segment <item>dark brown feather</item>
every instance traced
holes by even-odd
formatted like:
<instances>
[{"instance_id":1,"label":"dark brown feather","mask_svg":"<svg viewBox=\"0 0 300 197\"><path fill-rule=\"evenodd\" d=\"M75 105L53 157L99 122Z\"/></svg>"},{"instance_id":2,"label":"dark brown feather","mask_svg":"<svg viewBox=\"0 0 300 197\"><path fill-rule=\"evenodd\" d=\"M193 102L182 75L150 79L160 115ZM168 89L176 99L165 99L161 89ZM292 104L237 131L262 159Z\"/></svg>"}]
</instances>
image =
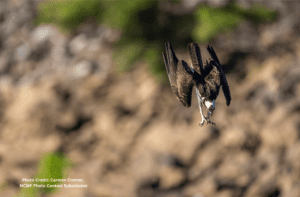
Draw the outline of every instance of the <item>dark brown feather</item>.
<instances>
[{"instance_id":1,"label":"dark brown feather","mask_svg":"<svg viewBox=\"0 0 300 197\"><path fill-rule=\"evenodd\" d=\"M194 72L195 70L199 75L203 75L203 65L202 61L201 52L199 47L198 44L194 43L191 43L188 45L189 53L191 57L193 68Z\"/></svg>"},{"instance_id":2,"label":"dark brown feather","mask_svg":"<svg viewBox=\"0 0 300 197\"><path fill-rule=\"evenodd\" d=\"M177 66L178 60L173 51L171 44L169 42L165 44L166 52L166 58L163 53L163 56L165 65L169 79L171 86L177 86L176 75Z\"/></svg>"},{"instance_id":3,"label":"dark brown feather","mask_svg":"<svg viewBox=\"0 0 300 197\"><path fill-rule=\"evenodd\" d=\"M183 60L178 63L177 72L176 71L177 77L177 83L179 100L182 102L185 107L190 107L191 105L192 89L194 84L193 81L193 74L188 65L185 61L184 62Z\"/></svg>"},{"instance_id":4,"label":"dark brown feather","mask_svg":"<svg viewBox=\"0 0 300 197\"><path fill-rule=\"evenodd\" d=\"M190 107L191 103L192 89L194 84L193 79L193 74L191 70L185 61L181 60L179 62L177 58L170 43L168 41L166 44L166 51L167 57L163 53L163 57L165 65L173 92L178 100L180 100L182 104L186 107Z\"/></svg>"},{"instance_id":5,"label":"dark brown feather","mask_svg":"<svg viewBox=\"0 0 300 197\"><path fill-rule=\"evenodd\" d=\"M221 64L214 50L211 46L207 46L207 49L210 55L214 61L211 61L212 64L217 68L220 73L220 82L222 86L222 88L226 101L226 105L229 106L231 101L231 96L227 80Z\"/></svg>"},{"instance_id":6,"label":"dark brown feather","mask_svg":"<svg viewBox=\"0 0 300 197\"><path fill-rule=\"evenodd\" d=\"M205 92L202 94L201 95L206 98L206 99L211 101L216 99L219 93L220 85L220 74L217 68L212 65L210 61L206 66L206 67L211 69L209 73L204 77L205 84L205 88L206 88Z\"/></svg>"}]
</instances>

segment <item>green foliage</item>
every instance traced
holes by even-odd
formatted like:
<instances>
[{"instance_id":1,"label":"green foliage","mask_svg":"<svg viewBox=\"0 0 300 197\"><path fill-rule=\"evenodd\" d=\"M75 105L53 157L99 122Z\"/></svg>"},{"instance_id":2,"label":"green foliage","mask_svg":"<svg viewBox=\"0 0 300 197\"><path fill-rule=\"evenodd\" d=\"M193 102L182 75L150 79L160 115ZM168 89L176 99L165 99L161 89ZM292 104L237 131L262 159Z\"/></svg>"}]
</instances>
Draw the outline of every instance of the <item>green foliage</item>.
<instances>
[{"instance_id":1,"label":"green foliage","mask_svg":"<svg viewBox=\"0 0 300 197\"><path fill-rule=\"evenodd\" d=\"M196 12L196 17L198 22L194 29L193 34L194 39L200 42L207 42L220 33L226 33L230 31L240 23L245 20L249 20L256 25L262 22L269 22L275 20L277 16L275 12L271 11L260 5L256 4L250 9L245 9L239 6L235 3L234 3L227 6L219 8L212 8L207 6L203 6L199 8Z\"/></svg>"},{"instance_id":2,"label":"green foliage","mask_svg":"<svg viewBox=\"0 0 300 197\"><path fill-rule=\"evenodd\" d=\"M120 72L128 71L131 68L139 61L144 61L149 65L149 69L158 79L161 83L167 81L167 77L160 52L164 50L162 44L168 40L177 42L177 45L186 45L189 41L206 42L221 33L228 33L240 23L246 20L250 21L255 25L264 22L274 21L277 17L276 13L258 4L254 5L251 9L246 9L241 7L235 3L232 3L227 6L218 8L214 8L207 6L201 6L196 10L194 14L176 15L158 10L158 0L133 0L129 1L115 0L110 1L104 0L56 0L44 2L38 6L38 16L34 24L52 23L61 28L63 32L71 33L81 24L89 20L93 20L100 24L105 24L122 31L122 37L116 45L115 55L113 56L116 63L116 70ZM170 3L177 3L179 0L171 0Z\"/></svg>"},{"instance_id":3,"label":"green foliage","mask_svg":"<svg viewBox=\"0 0 300 197\"><path fill-rule=\"evenodd\" d=\"M276 20L278 16L276 12L272 10L270 10L263 6L259 4L255 4L252 8L248 10L240 8L242 9L244 19L249 20L256 25L263 22L270 22Z\"/></svg>"},{"instance_id":4,"label":"green foliage","mask_svg":"<svg viewBox=\"0 0 300 197\"><path fill-rule=\"evenodd\" d=\"M102 12L100 2L96 0L55 0L51 1L47 1L39 4L38 9L38 18L33 22L37 25L46 23L50 23L54 24L60 28L64 32L68 33L73 31L78 26L86 21L90 20L94 20L100 22Z\"/></svg>"},{"instance_id":5,"label":"green foliage","mask_svg":"<svg viewBox=\"0 0 300 197\"><path fill-rule=\"evenodd\" d=\"M135 13L141 10L145 9L151 5L151 2L147 0L134 0L126 1L118 0L114 0L112 1L101 1L102 6L104 7L103 12L104 10L102 21L105 24L109 25L114 28L121 29L125 28L128 24L128 23L132 23L136 22Z\"/></svg>"},{"instance_id":6,"label":"green foliage","mask_svg":"<svg viewBox=\"0 0 300 197\"><path fill-rule=\"evenodd\" d=\"M36 176L34 178L36 181L36 178L41 179L49 179L49 181L47 182L30 182L30 184L44 184L46 187L44 188L33 187L27 188L23 188L18 196L19 197L35 196L39 196L42 194L48 194L52 193L57 192L60 190L54 187L48 187L47 188L47 184L53 185L57 184L57 185L62 183L63 182L54 181L50 181L51 177L53 179L51 180L58 179L62 179L64 178L66 174L66 170L70 168L71 166L71 162L65 157L63 153L57 152L54 153L49 153L44 155L41 160L38 166L38 172Z\"/></svg>"},{"instance_id":7,"label":"green foliage","mask_svg":"<svg viewBox=\"0 0 300 197\"><path fill-rule=\"evenodd\" d=\"M89 20L93 20L99 23L104 23L109 25L115 28L122 29L128 22L132 22L132 17L131 13L137 10L144 9L150 1L139 0L123 1L118 1L81 0L54 0L45 2L39 4L38 9L38 16L34 23L36 25L51 23L57 25L63 32L68 33L72 32L73 30L81 24Z\"/></svg>"}]
</instances>

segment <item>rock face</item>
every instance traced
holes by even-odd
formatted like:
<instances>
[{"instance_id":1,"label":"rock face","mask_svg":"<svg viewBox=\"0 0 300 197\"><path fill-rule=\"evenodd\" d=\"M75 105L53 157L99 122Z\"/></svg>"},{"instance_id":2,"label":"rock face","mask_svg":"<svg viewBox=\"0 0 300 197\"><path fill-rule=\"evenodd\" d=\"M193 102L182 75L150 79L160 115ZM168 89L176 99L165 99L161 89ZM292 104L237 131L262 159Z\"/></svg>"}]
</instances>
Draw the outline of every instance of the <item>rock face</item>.
<instances>
[{"instance_id":1,"label":"rock face","mask_svg":"<svg viewBox=\"0 0 300 197\"><path fill-rule=\"evenodd\" d=\"M37 165L44 153L61 151L74 162L67 176L73 179L83 179L88 188L63 188L58 192L49 196L111 196L202 197L217 196L232 197L273 196L294 197L299 196L300 190L300 52L299 21L299 4L292 2L268 5L281 13L278 22L260 27L259 31L250 25L255 43L241 44L245 36L229 39L222 45L222 39L218 37L215 49L225 66L232 93L232 104L227 108L222 92L216 102L216 109L212 119L218 126L197 126L201 118L195 96L191 108L184 108L172 93L170 87L159 85L146 69L146 65L140 64L128 73L121 75L114 72L111 45L116 36L112 30L102 27L90 28L89 37L86 32L71 36L65 35L52 25L33 27L31 21L35 15L35 4L28 0L18 1L0 1L0 129L0 196L12 196L18 194L23 178L31 178L37 173ZM243 30L240 26L235 34L243 35ZM229 58L226 63L225 57L232 55L234 62ZM233 49L229 47L235 42Z\"/></svg>"}]
</instances>

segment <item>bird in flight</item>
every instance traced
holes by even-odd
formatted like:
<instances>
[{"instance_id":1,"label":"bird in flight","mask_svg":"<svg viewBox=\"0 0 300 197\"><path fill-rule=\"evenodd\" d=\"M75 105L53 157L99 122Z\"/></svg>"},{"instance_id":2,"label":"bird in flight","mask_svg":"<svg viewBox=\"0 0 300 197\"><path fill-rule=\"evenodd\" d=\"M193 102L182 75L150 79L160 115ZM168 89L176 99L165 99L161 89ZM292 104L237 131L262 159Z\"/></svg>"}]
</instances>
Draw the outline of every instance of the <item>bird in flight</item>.
<instances>
[{"instance_id":1,"label":"bird in flight","mask_svg":"<svg viewBox=\"0 0 300 197\"><path fill-rule=\"evenodd\" d=\"M203 65L201 56L201 52L198 44L194 43L190 43L188 47L192 62L191 67L183 60L178 60L174 52L170 42L165 43L166 52L166 56L162 52L164 62L172 90L178 100L186 107L191 107L191 102L192 90L195 85L196 96L198 100L202 121L198 124L203 127L204 123L215 125L215 123L211 122L210 117L212 115L215 108L215 101L219 93L220 87L221 85L226 101L226 105L229 106L231 99L230 92L226 77L218 58L214 50L211 46L207 46L207 49L212 59L209 60L209 63L206 59L206 63L207 64ZM204 115L202 108L203 104L207 111L207 116Z\"/></svg>"}]
</instances>

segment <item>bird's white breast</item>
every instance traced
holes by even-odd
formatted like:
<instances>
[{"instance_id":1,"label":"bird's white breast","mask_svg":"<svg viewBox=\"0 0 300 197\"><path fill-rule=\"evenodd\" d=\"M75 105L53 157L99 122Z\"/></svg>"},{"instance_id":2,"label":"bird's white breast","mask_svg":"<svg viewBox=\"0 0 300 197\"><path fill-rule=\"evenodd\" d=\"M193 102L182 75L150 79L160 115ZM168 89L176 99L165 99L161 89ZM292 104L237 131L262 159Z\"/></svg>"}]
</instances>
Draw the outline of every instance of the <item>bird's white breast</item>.
<instances>
[{"instance_id":1,"label":"bird's white breast","mask_svg":"<svg viewBox=\"0 0 300 197\"><path fill-rule=\"evenodd\" d=\"M210 108L212 105L214 109L215 105L214 101L205 101L205 106L208 108Z\"/></svg>"}]
</instances>

